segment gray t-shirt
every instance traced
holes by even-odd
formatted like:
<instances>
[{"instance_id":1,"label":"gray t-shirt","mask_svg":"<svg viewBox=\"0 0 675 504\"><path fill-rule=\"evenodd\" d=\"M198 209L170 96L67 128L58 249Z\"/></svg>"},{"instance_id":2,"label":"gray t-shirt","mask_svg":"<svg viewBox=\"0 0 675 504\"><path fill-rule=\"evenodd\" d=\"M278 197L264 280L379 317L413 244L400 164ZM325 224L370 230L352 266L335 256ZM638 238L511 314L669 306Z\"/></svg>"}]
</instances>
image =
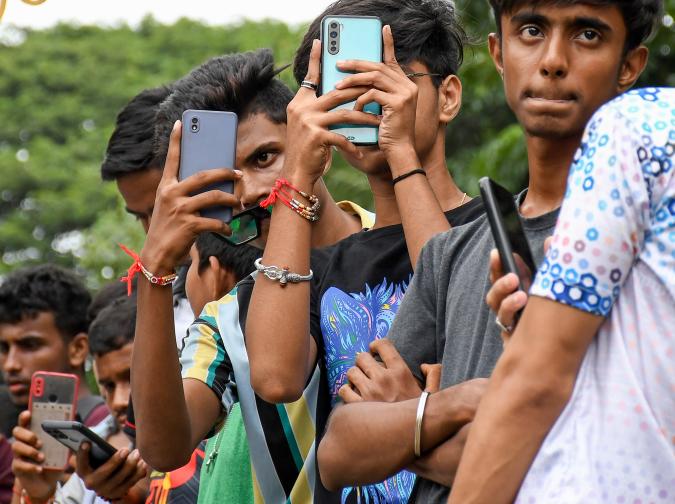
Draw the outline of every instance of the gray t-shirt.
<instances>
[{"instance_id":1,"label":"gray t-shirt","mask_svg":"<svg viewBox=\"0 0 675 504\"><path fill-rule=\"evenodd\" d=\"M491 313L484 299L491 285L489 281L489 253L495 246L486 216L482 216L474 222L454 228L431 239L422 251L412 282L400 307L388 336L418 379L423 380L420 367L424 363L442 363L441 387L445 388L477 377L489 377L503 349L499 328L495 325L495 314ZM544 240L554 232L558 210L535 218L523 219L523 224L536 264L540 264L544 257L543 248ZM449 490L441 485L420 478L410 502L431 503L446 503ZM517 199L522 202L524 192Z\"/></svg>"}]
</instances>

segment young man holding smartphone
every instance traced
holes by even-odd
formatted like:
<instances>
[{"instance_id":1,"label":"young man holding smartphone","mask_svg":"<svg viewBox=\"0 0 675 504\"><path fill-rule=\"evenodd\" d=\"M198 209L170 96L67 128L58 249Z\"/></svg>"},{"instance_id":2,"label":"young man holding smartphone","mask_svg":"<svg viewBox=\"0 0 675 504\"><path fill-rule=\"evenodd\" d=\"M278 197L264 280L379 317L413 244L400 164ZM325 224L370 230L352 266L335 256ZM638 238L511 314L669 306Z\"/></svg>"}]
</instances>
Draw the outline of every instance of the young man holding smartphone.
<instances>
[{"instance_id":1,"label":"young man holding smartphone","mask_svg":"<svg viewBox=\"0 0 675 504\"><path fill-rule=\"evenodd\" d=\"M464 37L452 4L444 1L404 1L342 0L332 5L312 23L297 54L294 68L297 81L304 84L289 107L289 148L284 169L286 180L307 193L324 170L326 153L335 145L354 168L366 174L374 199L377 220L372 229L352 236L330 248L314 252L310 260L310 242L316 232L316 226L276 203L271 223L270 238L261 263L266 267L282 266L305 276L311 268L314 275L313 282L280 287L276 282L258 276L247 324L247 347L251 356L251 374L254 390L270 402L296 400L317 367L327 376L320 393L317 444L322 436L329 413L340 401L339 390L359 353L367 350L370 343L386 336L409 283L422 245L434 234L476 219L483 211L479 200L470 201L454 182L445 163L445 129L459 111L461 100L461 84L456 75L461 61ZM357 110L374 101L382 106L377 146L356 147L324 125L332 112L334 91L327 90L318 98L310 86L319 81L322 47L318 40L322 18L337 19L343 16L376 16L382 21L383 62L349 60L336 63L347 76L335 86L339 93L348 90L358 93ZM415 476L407 470L385 481L381 478L368 481L377 484L341 490L342 499L350 501L361 495L373 501L406 502L415 483ZM412 388L412 395L420 388L416 382ZM328 492L320 483L316 491Z\"/></svg>"},{"instance_id":2,"label":"young man holding smartphone","mask_svg":"<svg viewBox=\"0 0 675 504\"><path fill-rule=\"evenodd\" d=\"M485 218L434 238L423 250L416 275L389 336L415 378L421 379L420 364L430 362L443 363L441 392L391 404L376 402L351 403L335 412L319 452L322 474L333 487L371 479L374 472L390 473L422 459L435 467L437 476L421 480L414 498L418 502L444 502L451 485L476 406L470 408L460 387L472 378L489 376L502 350L500 331L483 300L489 289L489 254L494 244ZM658 1L625 2L583 1L547 2L492 0L499 31L490 36L489 47L498 72L503 76L506 98L526 134L530 180L528 190L516 198L536 263L542 260L544 239L552 233L565 191L567 175L588 118L604 103L632 86L646 65L647 49L641 45L650 32L658 12ZM353 372L353 385L362 395L347 387L345 395L352 402L377 398L377 392L392 382L390 369L373 368L373 358L367 355Z\"/></svg>"},{"instance_id":3,"label":"young man holding smartphone","mask_svg":"<svg viewBox=\"0 0 675 504\"><path fill-rule=\"evenodd\" d=\"M250 276L220 301L207 304L189 331L180 355L168 344L174 339L170 289L139 279L139 309L131 378L140 453L154 467L170 470L185 464L195 446L206 436L222 429L225 445L207 454L210 485L215 485L218 499L236 502L262 502L311 501L315 477L313 447L316 386L318 379L307 387L306 400L278 407L258 399L251 390L243 333L253 280ZM228 224L202 218L195 212L214 203L233 207L236 219L268 196L283 165L286 141L286 107L294 95L276 76L271 50L262 50L212 59L175 84L175 91L156 117L158 149L166 158L147 240L140 257L146 269L163 276L173 269L202 231L229 233ZM236 169L209 170L181 181L177 178L180 153L181 125L178 121L185 109L233 111L239 115ZM315 188L323 203L321 230L314 243L318 246L327 246L372 223L372 216L351 205L336 205L321 181ZM193 190L224 179L236 182L234 195L191 196ZM264 247L269 223L269 214L258 223L260 234L253 243ZM353 112L349 119L377 123L373 117ZM194 293L192 281L188 282L188 291ZM159 387L155 376L164 377Z\"/></svg>"}]
</instances>

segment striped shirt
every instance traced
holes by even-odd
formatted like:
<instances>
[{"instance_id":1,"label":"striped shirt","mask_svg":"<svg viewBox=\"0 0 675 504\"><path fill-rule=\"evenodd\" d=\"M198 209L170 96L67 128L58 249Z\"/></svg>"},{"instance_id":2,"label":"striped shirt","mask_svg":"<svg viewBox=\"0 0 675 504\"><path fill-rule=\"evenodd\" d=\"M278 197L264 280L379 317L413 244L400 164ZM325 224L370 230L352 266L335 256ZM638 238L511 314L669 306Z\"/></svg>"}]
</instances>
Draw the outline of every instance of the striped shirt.
<instances>
[{"instance_id":1,"label":"striped shirt","mask_svg":"<svg viewBox=\"0 0 675 504\"><path fill-rule=\"evenodd\" d=\"M190 328L184 341L180 359L183 379L196 379L206 384L219 397L225 416L235 403L239 403L249 445L253 478L254 498L255 503L312 503L317 475L315 457L316 415L321 375L318 365L300 400L292 403L270 404L256 396L251 386L248 358L244 339L246 319L256 273L241 281L232 291L220 300L206 305L201 315ZM341 208L360 217L363 227L372 227L374 215L350 203L339 203ZM228 456L227 450L222 450L219 456Z\"/></svg>"}]
</instances>

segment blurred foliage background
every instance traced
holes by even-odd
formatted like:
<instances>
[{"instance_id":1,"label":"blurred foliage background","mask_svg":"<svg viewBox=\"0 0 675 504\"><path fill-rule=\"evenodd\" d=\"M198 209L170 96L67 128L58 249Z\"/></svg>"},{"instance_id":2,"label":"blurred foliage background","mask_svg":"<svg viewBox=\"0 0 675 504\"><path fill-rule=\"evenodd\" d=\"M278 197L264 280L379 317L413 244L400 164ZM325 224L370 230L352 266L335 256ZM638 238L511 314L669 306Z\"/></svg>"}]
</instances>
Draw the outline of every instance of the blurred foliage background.
<instances>
[{"instance_id":1,"label":"blurred foliage background","mask_svg":"<svg viewBox=\"0 0 675 504\"><path fill-rule=\"evenodd\" d=\"M172 25L162 25L148 17L137 27L120 26L112 28L60 25L44 30L24 30L4 26L0 41L0 276L22 265L53 262L77 269L94 289L123 273L130 261L115 244L120 241L140 250L143 238L141 226L125 213L114 184L101 182L99 168L118 110L142 89L173 81L210 57L226 53L271 46L279 65L291 62L306 26L289 26L272 20L216 27L184 19ZM460 75L464 85L463 112L448 128L447 165L463 188L476 195L478 177L489 174L516 192L527 185L527 159L521 132L504 101L501 82L490 61L485 44L487 34L495 28L486 1L457 0L457 6L474 43L467 49ZM651 45L650 65L638 85L675 85L675 0L666 0L666 14ZM327 178L329 187L337 199L348 198L370 207L372 203L365 178L337 159ZM289 69L281 77L296 89Z\"/></svg>"}]
</instances>

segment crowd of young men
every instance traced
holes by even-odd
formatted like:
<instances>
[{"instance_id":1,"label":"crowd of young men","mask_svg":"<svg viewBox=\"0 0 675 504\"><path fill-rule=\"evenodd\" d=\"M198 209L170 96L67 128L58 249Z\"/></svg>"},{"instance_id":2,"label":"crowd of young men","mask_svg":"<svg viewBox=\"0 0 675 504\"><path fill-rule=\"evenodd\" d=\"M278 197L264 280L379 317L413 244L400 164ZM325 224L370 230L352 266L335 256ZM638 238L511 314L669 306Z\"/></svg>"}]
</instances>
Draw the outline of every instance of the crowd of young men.
<instances>
[{"instance_id":1,"label":"crowd of young men","mask_svg":"<svg viewBox=\"0 0 675 504\"><path fill-rule=\"evenodd\" d=\"M119 114L102 169L103 180L115 180L129 213L139 218L148 236L137 260L156 278L179 273L173 289L139 276L127 286L104 289L90 306L89 294L72 274L50 266L15 272L0 284L0 361L13 414L12 448L0 437L0 502L298 503L313 502L672 502L675 492L675 92L662 87L630 91L648 62L646 42L661 12L660 0L490 0L497 31L489 36L489 52L503 81L506 100L524 132L528 156L529 186L514 197L538 268L528 299L515 275L503 275L483 206L456 185L445 163L446 132L462 106L461 64L466 38L453 4L445 0L338 0L311 23L292 64L299 90L295 95L280 79L270 49L213 58L170 85L141 92ZM79 416L118 450L107 463L93 470L84 444L66 471L44 471L40 439L30 428L28 397L31 374L38 370L83 374L88 352L105 402L80 388ZM383 62L343 61L338 68L350 74L332 92L316 95L321 69L320 23L325 16L377 16L383 23ZM235 112L238 116L236 164L178 180L183 112L188 109ZM333 148L366 177L373 195L374 215L350 201L335 202L321 178L331 164ZM248 245L233 245L220 236L230 234L232 225L199 215L213 205L232 206L235 219L254 214L259 235ZM356 146L330 128L345 123L379 127L377 147ZM277 191L285 187L307 206L285 206ZM234 192L200 191L222 181L234 182ZM374 100L383 107L378 117L361 109ZM334 109L356 99L355 110ZM297 281L279 283L295 273Z\"/></svg>"}]
</instances>

